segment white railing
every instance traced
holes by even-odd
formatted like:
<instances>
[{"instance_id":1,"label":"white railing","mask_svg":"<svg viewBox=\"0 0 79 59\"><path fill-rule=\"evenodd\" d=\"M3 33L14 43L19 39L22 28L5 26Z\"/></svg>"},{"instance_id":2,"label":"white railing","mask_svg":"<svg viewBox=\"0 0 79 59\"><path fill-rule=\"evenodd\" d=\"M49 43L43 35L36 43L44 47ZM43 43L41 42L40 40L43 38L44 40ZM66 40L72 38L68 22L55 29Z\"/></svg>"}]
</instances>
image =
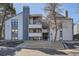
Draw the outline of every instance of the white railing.
<instances>
[{"instance_id":1,"label":"white railing","mask_svg":"<svg viewBox=\"0 0 79 59\"><path fill-rule=\"evenodd\" d=\"M48 32L48 29L42 29L42 32Z\"/></svg>"},{"instance_id":2,"label":"white railing","mask_svg":"<svg viewBox=\"0 0 79 59\"><path fill-rule=\"evenodd\" d=\"M41 37L42 35L42 33L29 33L29 37Z\"/></svg>"},{"instance_id":3,"label":"white railing","mask_svg":"<svg viewBox=\"0 0 79 59\"><path fill-rule=\"evenodd\" d=\"M29 28L42 28L42 24L29 24Z\"/></svg>"}]
</instances>

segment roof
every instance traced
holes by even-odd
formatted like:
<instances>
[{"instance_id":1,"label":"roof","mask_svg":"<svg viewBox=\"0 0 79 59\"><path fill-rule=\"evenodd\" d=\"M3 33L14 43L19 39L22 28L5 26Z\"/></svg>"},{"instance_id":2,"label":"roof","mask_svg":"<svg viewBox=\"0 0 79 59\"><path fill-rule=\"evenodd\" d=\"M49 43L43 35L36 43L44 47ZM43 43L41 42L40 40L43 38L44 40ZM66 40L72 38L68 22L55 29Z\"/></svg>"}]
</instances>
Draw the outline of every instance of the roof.
<instances>
[{"instance_id":1,"label":"roof","mask_svg":"<svg viewBox=\"0 0 79 59\"><path fill-rule=\"evenodd\" d=\"M24 12L21 12L17 14L7 19L7 20L12 18Z\"/></svg>"},{"instance_id":2,"label":"roof","mask_svg":"<svg viewBox=\"0 0 79 59\"><path fill-rule=\"evenodd\" d=\"M33 17L34 16L38 16L42 17L42 14L31 14L29 15ZM12 18L24 12L21 12L17 14L16 15L9 18L7 20Z\"/></svg>"},{"instance_id":3,"label":"roof","mask_svg":"<svg viewBox=\"0 0 79 59\"><path fill-rule=\"evenodd\" d=\"M33 17L34 16L38 16L42 17L42 14L31 14L29 15Z\"/></svg>"},{"instance_id":4,"label":"roof","mask_svg":"<svg viewBox=\"0 0 79 59\"><path fill-rule=\"evenodd\" d=\"M56 13L56 17L59 18L65 18L67 17L59 13ZM73 19L70 17L68 17L68 19ZM52 17L50 16L48 15L48 17Z\"/></svg>"},{"instance_id":5,"label":"roof","mask_svg":"<svg viewBox=\"0 0 79 59\"><path fill-rule=\"evenodd\" d=\"M61 18L67 18L65 16L59 13L56 13L56 17ZM38 16L42 17L42 14L31 14L29 15L33 17L34 16ZM17 14L16 15L9 18L10 19L24 12L21 12ZM68 19L73 19L69 17L68 17ZM7 18L7 20L8 20L8 19Z\"/></svg>"}]
</instances>

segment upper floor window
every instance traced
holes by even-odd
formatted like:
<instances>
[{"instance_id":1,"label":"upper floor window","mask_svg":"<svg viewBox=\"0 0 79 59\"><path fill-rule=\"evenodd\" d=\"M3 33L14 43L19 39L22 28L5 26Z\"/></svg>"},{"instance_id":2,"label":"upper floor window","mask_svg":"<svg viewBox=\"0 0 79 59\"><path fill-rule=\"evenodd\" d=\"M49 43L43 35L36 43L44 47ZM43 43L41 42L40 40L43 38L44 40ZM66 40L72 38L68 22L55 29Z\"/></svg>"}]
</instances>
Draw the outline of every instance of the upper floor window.
<instances>
[{"instance_id":1,"label":"upper floor window","mask_svg":"<svg viewBox=\"0 0 79 59\"><path fill-rule=\"evenodd\" d=\"M11 22L11 33L12 39L18 39L18 20L17 19L13 19Z\"/></svg>"},{"instance_id":2,"label":"upper floor window","mask_svg":"<svg viewBox=\"0 0 79 59\"><path fill-rule=\"evenodd\" d=\"M13 29L14 28L17 29L18 27L18 21L19 20L15 19L11 21L11 25Z\"/></svg>"},{"instance_id":3,"label":"upper floor window","mask_svg":"<svg viewBox=\"0 0 79 59\"><path fill-rule=\"evenodd\" d=\"M43 25L43 29L48 29L48 26L47 25Z\"/></svg>"},{"instance_id":4,"label":"upper floor window","mask_svg":"<svg viewBox=\"0 0 79 59\"><path fill-rule=\"evenodd\" d=\"M60 33L60 37L63 37L63 34L61 30Z\"/></svg>"},{"instance_id":5,"label":"upper floor window","mask_svg":"<svg viewBox=\"0 0 79 59\"><path fill-rule=\"evenodd\" d=\"M40 33L42 30L38 28L36 29L29 29L29 32L32 33Z\"/></svg>"},{"instance_id":6,"label":"upper floor window","mask_svg":"<svg viewBox=\"0 0 79 59\"><path fill-rule=\"evenodd\" d=\"M34 18L30 18L29 23L30 24L41 24L41 18L37 17L32 17Z\"/></svg>"}]
</instances>

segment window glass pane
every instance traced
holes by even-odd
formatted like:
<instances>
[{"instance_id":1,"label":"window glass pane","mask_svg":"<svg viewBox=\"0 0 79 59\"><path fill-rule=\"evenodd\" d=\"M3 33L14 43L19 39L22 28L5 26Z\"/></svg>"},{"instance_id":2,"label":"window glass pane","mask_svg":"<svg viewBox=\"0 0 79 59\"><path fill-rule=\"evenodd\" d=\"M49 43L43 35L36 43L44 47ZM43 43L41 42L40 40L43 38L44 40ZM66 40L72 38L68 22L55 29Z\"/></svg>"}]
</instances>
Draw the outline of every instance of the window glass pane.
<instances>
[{"instance_id":1,"label":"window glass pane","mask_svg":"<svg viewBox=\"0 0 79 59\"><path fill-rule=\"evenodd\" d=\"M37 29L29 29L29 32L31 33L35 32L33 33L40 33L41 31L41 29L39 28L35 28Z\"/></svg>"},{"instance_id":2,"label":"window glass pane","mask_svg":"<svg viewBox=\"0 0 79 59\"><path fill-rule=\"evenodd\" d=\"M18 37L18 20L17 19L13 19L11 22L11 31L12 29L11 34L12 32L11 36L12 34L12 39L17 39Z\"/></svg>"}]
</instances>

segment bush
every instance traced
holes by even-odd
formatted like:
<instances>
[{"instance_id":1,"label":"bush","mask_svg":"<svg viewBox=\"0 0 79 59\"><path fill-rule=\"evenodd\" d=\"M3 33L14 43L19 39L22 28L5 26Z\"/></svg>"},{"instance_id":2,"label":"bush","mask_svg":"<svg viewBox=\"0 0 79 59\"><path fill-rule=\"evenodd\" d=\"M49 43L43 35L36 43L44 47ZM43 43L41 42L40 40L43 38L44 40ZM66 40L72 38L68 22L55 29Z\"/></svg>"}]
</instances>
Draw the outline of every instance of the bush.
<instances>
[{"instance_id":1,"label":"bush","mask_svg":"<svg viewBox=\"0 0 79 59\"><path fill-rule=\"evenodd\" d=\"M79 34L77 34L73 36L74 38L74 40L79 40Z\"/></svg>"}]
</instances>

